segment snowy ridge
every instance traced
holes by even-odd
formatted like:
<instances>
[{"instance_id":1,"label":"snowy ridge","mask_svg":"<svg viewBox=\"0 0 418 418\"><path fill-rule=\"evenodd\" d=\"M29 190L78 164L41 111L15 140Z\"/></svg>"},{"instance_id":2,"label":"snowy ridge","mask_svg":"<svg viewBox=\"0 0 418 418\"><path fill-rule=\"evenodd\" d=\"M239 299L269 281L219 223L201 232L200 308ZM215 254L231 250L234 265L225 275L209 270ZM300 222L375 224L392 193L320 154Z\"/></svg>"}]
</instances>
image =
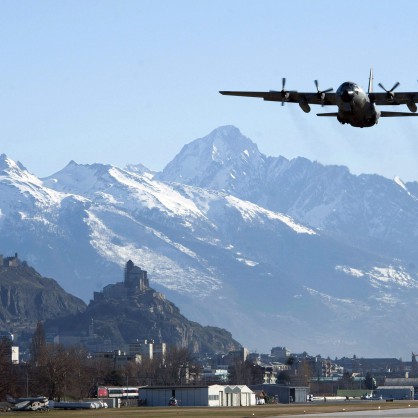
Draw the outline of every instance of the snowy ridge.
<instances>
[{"instance_id":1,"label":"snowy ridge","mask_svg":"<svg viewBox=\"0 0 418 418\"><path fill-rule=\"evenodd\" d=\"M27 198L33 198L36 205L43 206L59 205L63 198L67 197L67 194L63 194L50 189L46 189L42 187L42 182L35 176L31 174L19 163L13 161L2 154L0 157L0 184L11 186L7 189L3 188L0 199L3 201L10 201L7 191L9 189L11 194L13 189L17 189L18 193Z\"/></svg>"},{"instance_id":2,"label":"snowy ridge","mask_svg":"<svg viewBox=\"0 0 418 418\"><path fill-rule=\"evenodd\" d=\"M243 263L248 266L253 267L257 266L259 264L258 262L247 259L237 257L237 260Z\"/></svg>"},{"instance_id":3,"label":"snowy ridge","mask_svg":"<svg viewBox=\"0 0 418 418\"><path fill-rule=\"evenodd\" d=\"M155 279L157 283L169 289L184 293L207 295L220 288L220 282L214 277L192 268L186 269L170 258L163 255L156 251L146 247L141 247L136 243L127 241L121 236L117 235L107 227L99 218L89 211L87 222L91 230L91 245L105 258L117 264L121 264L121 260L133 259L142 264ZM179 248L189 256L193 256L186 248ZM153 233L157 236L162 236L155 231L148 229L147 233ZM165 237L162 238L170 244L173 244Z\"/></svg>"},{"instance_id":4,"label":"snowy ridge","mask_svg":"<svg viewBox=\"0 0 418 418\"><path fill-rule=\"evenodd\" d=\"M418 288L418 281L411 276L408 272L406 272L404 267L402 266L395 267L395 266L390 265L386 267L374 267L368 271L362 271L362 270L345 266L336 266L336 270L357 278L363 278L369 280L372 286L377 288L381 288L383 287L388 288L392 285L407 288Z\"/></svg>"},{"instance_id":5,"label":"snowy ridge","mask_svg":"<svg viewBox=\"0 0 418 418\"><path fill-rule=\"evenodd\" d=\"M115 167L96 164L92 165L81 165L71 162L65 169L44 180L44 185L54 189L83 195L94 201L100 201L127 209L152 209L157 207L170 216L189 217L202 217L203 215L192 201L184 198L171 187L146 176L127 172Z\"/></svg>"},{"instance_id":6,"label":"snowy ridge","mask_svg":"<svg viewBox=\"0 0 418 418\"><path fill-rule=\"evenodd\" d=\"M157 206L163 210L168 214L173 216L188 217L203 217L203 215L192 201L186 199L172 188L164 184L157 181L153 181L148 178L130 175L117 168L112 168L109 173L119 184L125 186L132 195L128 202L140 200L143 206L150 209Z\"/></svg>"},{"instance_id":7,"label":"snowy ridge","mask_svg":"<svg viewBox=\"0 0 418 418\"><path fill-rule=\"evenodd\" d=\"M227 202L240 212L242 218L250 222L257 222L264 223L264 219L277 220L283 223L297 233L301 233L305 234L314 235L317 233L311 229L297 223L291 218L282 214L266 210L256 205L246 201L242 201L232 196L227 196L226 198Z\"/></svg>"},{"instance_id":8,"label":"snowy ridge","mask_svg":"<svg viewBox=\"0 0 418 418\"><path fill-rule=\"evenodd\" d=\"M404 190L408 195L409 196L416 201L418 201L418 198L411 193L410 192L404 182L403 182L399 176L395 176L394 180L395 184L396 184Z\"/></svg>"},{"instance_id":9,"label":"snowy ridge","mask_svg":"<svg viewBox=\"0 0 418 418\"><path fill-rule=\"evenodd\" d=\"M403 189L406 191L407 191L407 188L404 183L400 178L399 176L395 176L394 181L397 184Z\"/></svg>"},{"instance_id":10,"label":"snowy ridge","mask_svg":"<svg viewBox=\"0 0 418 418\"><path fill-rule=\"evenodd\" d=\"M361 315L370 311L370 308L367 304L351 299L334 297L328 294L306 287L306 291L314 297L320 299L323 304L329 309L335 313L341 313L341 310L343 310L345 314L350 316L353 319L360 317Z\"/></svg>"}]
</instances>

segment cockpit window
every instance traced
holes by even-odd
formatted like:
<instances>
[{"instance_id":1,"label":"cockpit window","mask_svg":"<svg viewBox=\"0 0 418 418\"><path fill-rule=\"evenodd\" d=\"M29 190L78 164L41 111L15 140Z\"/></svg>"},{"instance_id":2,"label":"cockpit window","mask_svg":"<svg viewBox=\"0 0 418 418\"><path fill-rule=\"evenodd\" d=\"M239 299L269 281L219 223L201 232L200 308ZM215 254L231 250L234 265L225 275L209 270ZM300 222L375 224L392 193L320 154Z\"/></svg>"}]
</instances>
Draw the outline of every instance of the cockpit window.
<instances>
[{"instance_id":1,"label":"cockpit window","mask_svg":"<svg viewBox=\"0 0 418 418\"><path fill-rule=\"evenodd\" d=\"M356 84L352 82L345 82L338 88L337 92L341 92L346 90L351 91L357 91L359 90L359 86Z\"/></svg>"}]
</instances>

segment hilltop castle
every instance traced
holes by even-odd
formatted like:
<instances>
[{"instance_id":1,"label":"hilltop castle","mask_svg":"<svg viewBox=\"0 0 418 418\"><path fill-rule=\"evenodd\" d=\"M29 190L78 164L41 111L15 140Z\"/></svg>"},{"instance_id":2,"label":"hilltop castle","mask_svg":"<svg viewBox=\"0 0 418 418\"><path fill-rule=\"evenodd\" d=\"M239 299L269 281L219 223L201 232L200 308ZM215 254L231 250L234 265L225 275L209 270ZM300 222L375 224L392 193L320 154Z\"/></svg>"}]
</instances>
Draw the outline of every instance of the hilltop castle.
<instances>
[{"instance_id":1,"label":"hilltop castle","mask_svg":"<svg viewBox=\"0 0 418 418\"><path fill-rule=\"evenodd\" d=\"M129 296L133 296L144 292L149 289L149 281L147 275L147 271L143 270L139 267L135 265L130 259L126 264L124 271L124 281L108 285L103 288L102 292L94 292L94 297L93 301L95 302L103 300L116 299L125 299Z\"/></svg>"},{"instance_id":2,"label":"hilltop castle","mask_svg":"<svg viewBox=\"0 0 418 418\"><path fill-rule=\"evenodd\" d=\"M20 265L20 261L16 252L14 256L6 257L2 257L4 256L0 254L0 267L16 267Z\"/></svg>"}]
</instances>

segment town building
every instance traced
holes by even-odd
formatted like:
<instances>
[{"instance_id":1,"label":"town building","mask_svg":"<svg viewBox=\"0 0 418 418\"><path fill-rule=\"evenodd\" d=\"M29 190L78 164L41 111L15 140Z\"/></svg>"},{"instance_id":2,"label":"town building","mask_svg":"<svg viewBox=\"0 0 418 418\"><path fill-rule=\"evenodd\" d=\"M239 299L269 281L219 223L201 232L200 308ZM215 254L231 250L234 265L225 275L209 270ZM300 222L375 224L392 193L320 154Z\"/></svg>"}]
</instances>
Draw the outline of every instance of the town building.
<instances>
[{"instance_id":1,"label":"town building","mask_svg":"<svg viewBox=\"0 0 418 418\"><path fill-rule=\"evenodd\" d=\"M19 364L20 360L19 358L20 352L19 346L15 345L13 345L14 339L14 334L11 333L7 331L0 331L0 340L6 340L11 344L10 349L10 360L12 364Z\"/></svg>"},{"instance_id":2,"label":"town building","mask_svg":"<svg viewBox=\"0 0 418 418\"><path fill-rule=\"evenodd\" d=\"M19 346L12 346L11 349L11 360L12 364L19 364Z\"/></svg>"},{"instance_id":3,"label":"town building","mask_svg":"<svg viewBox=\"0 0 418 418\"><path fill-rule=\"evenodd\" d=\"M207 367L202 370L200 377L203 382L220 383L220 384L225 383L228 381L228 370L219 368L217 369L213 369L209 367Z\"/></svg>"},{"instance_id":4,"label":"town building","mask_svg":"<svg viewBox=\"0 0 418 418\"><path fill-rule=\"evenodd\" d=\"M344 371L350 373L361 373L365 375L368 371L369 372L375 375L378 374L386 375L389 373L404 373L404 365L401 359L393 358L360 358L353 356L352 358L343 357L343 358L334 360L336 364L344 368Z\"/></svg>"},{"instance_id":5,"label":"town building","mask_svg":"<svg viewBox=\"0 0 418 418\"><path fill-rule=\"evenodd\" d=\"M151 339L147 340L138 340L137 340L128 344L128 350L130 355L137 355L135 354L141 355L142 358L146 358L151 360L156 359L164 362L166 355L167 348L166 343L162 342L158 343Z\"/></svg>"},{"instance_id":6,"label":"town building","mask_svg":"<svg viewBox=\"0 0 418 418\"><path fill-rule=\"evenodd\" d=\"M93 354L94 359L95 358L107 359L113 362L114 368L119 370L124 369L129 362L133 362L140 365L142 359L139 354L128 354L119 350L112 352L97 352Z\"/></svg>"},{"instance_id":7,"label":"town building","mask_svg":"<svg viewBox=\"0 0 418 418\"><path fill-rule=\"evenodd\" d=\"M241 348L235 351L231 351L228 353L227 364L231 365L235 363L234 362L238 361L243 362L247 360L249 354L249 350L245 347L241 347Z\"/></svg>"},{"instance_id":8,"label":"town building","mask_svg":"<svg viewBox=\"0 0 418 418\"><path fill-rule=\"evenodd\" d=\"M279 347L273 347L271 350L271 357L275 358L277 361L284 362L284 364L291 355L292 354L290 350L289 351L286 347L282 347L278 346Z\"/></svg>"},{"instance_id":9,"label":"town building","mask_svg":"<svg viewBox=\"0 0 418 418\"><path fill-rule=\"evenodd\" d=\"M274 362L264 363L261 362L256 364L261 367L261 369L263 372L263 383L268 384L276 384L278 375L281 372L290 370L290 366L284 364L279 362Z\"/></svg>"}]
</instances>

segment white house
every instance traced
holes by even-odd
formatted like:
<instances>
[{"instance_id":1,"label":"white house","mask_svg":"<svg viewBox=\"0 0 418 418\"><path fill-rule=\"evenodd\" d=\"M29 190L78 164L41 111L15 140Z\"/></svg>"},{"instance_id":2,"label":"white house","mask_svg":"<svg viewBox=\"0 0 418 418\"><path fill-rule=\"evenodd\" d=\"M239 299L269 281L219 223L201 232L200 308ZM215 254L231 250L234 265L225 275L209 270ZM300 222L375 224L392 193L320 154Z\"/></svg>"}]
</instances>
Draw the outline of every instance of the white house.
<instances>
[{"instance_id":1,"label":"white house","mask_svg":"<svg viewBox=\"0 0 418 418\"><path fill-rule=\"evenodd\" d=\"M208 399L209 401L208 406L247 406L256 405L255 393L245 385L212 385L208 387Z\"/></svg>"}]
</instances>

